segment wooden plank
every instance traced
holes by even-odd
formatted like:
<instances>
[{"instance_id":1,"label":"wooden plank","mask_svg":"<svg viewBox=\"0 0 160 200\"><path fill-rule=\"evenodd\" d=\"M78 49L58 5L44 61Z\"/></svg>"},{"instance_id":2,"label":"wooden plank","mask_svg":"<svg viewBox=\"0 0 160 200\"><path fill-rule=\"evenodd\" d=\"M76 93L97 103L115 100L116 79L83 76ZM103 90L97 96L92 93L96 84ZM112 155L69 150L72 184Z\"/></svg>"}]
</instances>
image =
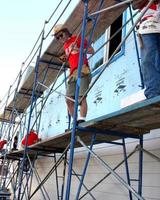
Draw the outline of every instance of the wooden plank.
<instances>
[{"instance_id":1,"label":"wooden plank","mask_svg":"<svg viewBox=\"0 0 160 200\"><path fill-rule=\"evenodd\" d=\"M147 122L151 124L150 130L151 129L155 128L152 125L153 122L156 122L158 127L159 127L158 117L160 112L160 96L157 96L157 97L139 102L127 107L115 112L103 116L87 122L88 125L98 124L100 120L101 121L105 121L103 120L106 119L107 124L113 126L117 126L117 124L126 125L126 124L129 125L129 123L133 123L132 124L138 120L139 120L139 126L137 127L145 129L145 127L143 127L143 123L140 123L142 119L142 121L147 120L147 118L151 118L151 116L153 117L151 121L149 122ZM154 114L155 115L157 116L155 120Z\"/></svg>"},{"instance_id":2,"label":"wooden plank","mask_svg":"<svg viewBox=\"0 0 160 200\"><path fill-rule=\"evenodd\" d=\"M128 137L128 134L130 134L129 138L130 137L138 136L147 133L152 129L156 128L160 128L160 122L159 124L160 114L160 96L159 96L152 99L146 100L124 108L119 111L106 115L84 123L80 124L81 127L88 128L88 132L82 132L78 130L76 132L76 136L80 136L83 141L88 145L90 145L91 139L94 132L90 132L90 128L94 128L103 131L105 130L105 134L97 134L97 143L107 142L111 142L123 138L115 134L111 135L107 131L117 131L123 134L124 137ZM71 132L70 130L69 132L63 133L59 135L46 139L38 143L31 146L31 150L29 150L29 154L33 154L33 149L42 149L45 153L45 149L55 150L55 151L61 149L65 149L70 142ZM23 150L15 152L11 153L8 155L10 156L22 155ZM80 147L80 144L76 142L75 147ZM156 118L154 114L154 113L156 113Z\"/></svg>"}]
</instances>

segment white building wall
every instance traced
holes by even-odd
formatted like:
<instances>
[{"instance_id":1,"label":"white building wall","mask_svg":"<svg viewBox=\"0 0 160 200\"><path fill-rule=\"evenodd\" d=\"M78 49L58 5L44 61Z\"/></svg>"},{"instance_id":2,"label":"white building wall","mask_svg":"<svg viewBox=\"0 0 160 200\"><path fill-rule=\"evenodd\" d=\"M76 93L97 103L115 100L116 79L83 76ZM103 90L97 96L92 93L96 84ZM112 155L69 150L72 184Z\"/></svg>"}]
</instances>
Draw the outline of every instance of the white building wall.
<instances>
[{"instance_id":1,"label":"white building wall","mask_svg":"<svg viewBox=\"0 0 160 200\"><path fill-rule=\"evenodd\" d=\"M154 158L144 152L143 173L143 195L146 200L160 200L160 162ZM124 186L120 183L111 175L110 175L92 191L93 196L98 200L129 200L128 192ZM119 163L123 160L123 150L121 146L115 145L101 144L94 147L96 153L108 164L113 168ZM86 176L84 182L88 189L95 185L99 180L105 176L109 172L98 162L92 157L89 164ZM160 158L160 130L155 130L150 132L152 133L144 135L144 149L159 157ZM47 158L43 157L37 160L36 167L41 178L44 177L54 164L53 158ZM73 168L77 174L81 174L87 153L84 148L78 148L75 153L75 158ZM128 159L131 179L138 179L138 151ZM56 193L55 174L53 174L46 183L45 187L51 199L57 199ZM79 182L77 178L74 176L72 177L71 196L71 200L75 198L75 196ZM126 139L127 145L127 150L128 154L133 151L137 144L137 140ZM118 174L126 180L125 166L123 163L116 171ZM40 191L34 197L35 200L44 200ZM137 191L137 182L132 181L132 185ZM92 199L88 193L83 199L89 200ZM62 168L62 164L58 169L60 173L59 175L62 175L63 166ZM82 187L81 195L87 191ZM35 181L34 187L36 187L36 183Z\"/></svg>"}]
</instances>

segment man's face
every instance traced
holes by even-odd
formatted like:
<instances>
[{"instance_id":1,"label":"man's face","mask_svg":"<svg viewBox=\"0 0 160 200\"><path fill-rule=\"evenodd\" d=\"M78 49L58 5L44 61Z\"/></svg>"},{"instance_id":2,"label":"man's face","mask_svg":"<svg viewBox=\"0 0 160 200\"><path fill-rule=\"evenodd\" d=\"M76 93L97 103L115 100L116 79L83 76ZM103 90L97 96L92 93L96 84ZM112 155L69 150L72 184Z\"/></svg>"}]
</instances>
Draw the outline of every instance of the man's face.
<instances>
[{"instance_id":1,"label":"man's face","mask_svg":"<svg viewBox=\"0 0 160 200\"><path fill-rule=\"evenodd\" d=\"M68 39L68 35L63 31L60 31L60 32L56 34L55 38L60 42L64 44Z\"/></svg>"}]
</instances>

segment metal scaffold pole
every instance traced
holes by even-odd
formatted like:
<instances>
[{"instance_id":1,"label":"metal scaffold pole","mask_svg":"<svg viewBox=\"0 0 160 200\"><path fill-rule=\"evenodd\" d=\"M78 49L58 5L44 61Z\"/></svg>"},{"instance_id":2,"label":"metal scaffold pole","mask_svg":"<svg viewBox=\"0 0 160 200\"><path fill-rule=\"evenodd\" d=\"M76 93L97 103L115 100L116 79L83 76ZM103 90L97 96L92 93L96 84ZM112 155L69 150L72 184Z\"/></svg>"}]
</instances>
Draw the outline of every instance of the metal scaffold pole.
<instances>
[{"instance_id":1,"label":"metal scaffold pole","mask_svg":"<svg viewBox=\"0 0 160 200\"><path fill-rule=\"evenodd\" d=\"M128 191L132 192L132 193L137 199L141 200L145 200L141 195L139 190L137 194L136 190L126 183L112 168L103 160L93 151L87 147L87 145L83 142L79 136L77 136L77 140L82 146L86 148L87 151L90 152L93 157L99 161L100 164L101 162L102 166L103 166L119 181L122 185L128 189ZM140 170L140 174L141 176L141 172ZM140 186L139 187L140 189Z\"/></svg>"},{"instance_id":2,"label":"metal scaffold pole","mask_svg":"<svg viewBox=\"0 0 160 200\"><path fill-rule=\"evenodd\" d=\"M11 146L11 140L12 136L11 135L11 131L12 133L14 132L13 127L14 122L15 124L15 114L16 100L18 89L21 81L22 75L22 70L21 70L18 77L16 88L14 92L13 105L13 109L12 107L11 113L9 125L7 140L8 142L7 146L10 148ZM3 177L2 175L1 177L1 182L0 182L2 190L4 187L5 189L6 180L7 176ZM4 157L3 160L4 164L6 160L7 161L9 165L9 160L7 160L6 156L7 152L7 148L5 151ZM3 165L2 168L2 174L5 166L6 165ZM8 170L8 165L6 166L7 168ZM8 99L7 100L8 102ZM2 180L3 179L5 180Z\"/></svg>"},{"instance_id":3,"label":"metal scaffold pole","mask_svg":"<svg viewBox=\"0 0 160 200\"><path fill-rule=\"evenodd\" d=\"M88 14L88 0L84 0L84 11L82 27L81 36L81 41L80 52L78 68L78 72L76 85L75 98L74 113L73 126L71 136L70 154L69 159L68 175L67 179L66 194L65 199L68 200L70 199L71 181L72 177L72 168L74 156L74 151L75 139L75 135L77 123L77 116L79 100L79 92L81 80L81 71L83 63L83 54L85 35L86 25Z\"/></svg>"},{"instance_id":4,"label":"metal scaffold pole","mask_svg":"<svg viewBox=\"0 0 160 200\"><path fill-rule=\"evenodd\" d=\"M76 200L78 200L80 195L81 189L84 179L84 178L86 174L87 168L89 163L90 157L91 155L89 151L88 153L84 167L82 174L82 176L80 180L80 182L76 196ZM90 146L90 150L92 151L93 146L96 139L96 135L95 133L92 137L91 145Z\"/></svg>"},{"instance_id":5,"label":"metal scaffold pole","mask_svg":"<svg viewBox=\"0 0 160 200\"><path fill-rule=\"evenodd\" d=\"M127 154L125 140L124 138L122 139L123 145L123 150L125 162L126 173L128 185L131 186L130 177L129 171L128 160L125 158L127 158ZM129 196L130 200L134 199L132 198L132 194L130 190L129 192Z\"/></svg>"},{"instance_id":6,"label":"metal scaffold pole","mask_svg":"<svg viewBox=\"0 0 160 200\"><path fill-rule=\"evenodd\" d=\"M44 38L44 30L45 26L43 29L40 47L38 56L37 57L36 65L35 66L34 83L32 91L32 95L31 100L29 116L28 121L27 134L24 150L22 161L22 165L20 169L19 180L18 194L17 199L20 200L21 192L21 184L23 176L23 172L25 159L26 158L27 150L28 136L30 131L30 127L32 114L34 108L33 106L35 102L35 95L36 89L38 78L38 73L39 61L42 49L43 42Z\"/></svg>"},{"instance_id":7,"label":"metal scaffold pole","mask_svg":"<svg viewBox=\"0 0 160 200\"><path fill-rule=\"evenodd\" d=\"M140 136L139 143L140 148L139 149L139 174L138 189L138 193L141 197L142 193L142 185L143 171L143 136L144 135Z\"/></svg>"},{"instance_id":8,"label":"metal scaffold pole","mask_svg":"<svg viewBox=\"0 0 160 200\"><path fill-rule=\"evenodd\" d=\"M137 59L139 70L141 80L141 84L142 90L144 87L144 83L142 73L140 59L140 55L138 47L138 42L136 36L136 31L134 27L133 31L134 43L135 43L136 53ZM131 6L130 4L129 9L131 19L132 27L134 24L133 14L132 11Z\"/></svg>"},{"instance_id":9,"label":"metal scaffold pole","mask_svg":"<svg viewBox=\"0 0 160 200\"><path fill-rule=\"evenodd\" d=\"M6 108L8 104L8 101L9 99L12 86L10 86L8 92L6 101L4 106L4 110L2 120L3 120L1 126L0 132L0 136L2 136L4 128L4 122L6 126L5 120L6 112Z\"/></svg>"}]
</instances>

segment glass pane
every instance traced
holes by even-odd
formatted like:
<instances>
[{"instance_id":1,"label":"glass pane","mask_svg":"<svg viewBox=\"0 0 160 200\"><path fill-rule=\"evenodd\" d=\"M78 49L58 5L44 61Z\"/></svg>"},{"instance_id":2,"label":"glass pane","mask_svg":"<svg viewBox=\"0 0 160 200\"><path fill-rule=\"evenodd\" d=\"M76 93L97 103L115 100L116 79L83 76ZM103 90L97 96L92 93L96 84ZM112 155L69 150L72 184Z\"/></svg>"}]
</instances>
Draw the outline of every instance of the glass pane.
<instances>
[{"instance_id":1,"label":"glass pane","mask_svg":"<svg viewBox=\"0 0 160 200\"><path fill-rule=\"evenodd\" d=\"M102 63L103 65L104 50L105 47L101 48L90 60L89 58L89 64L91 68L92 71L99 67ZM92 47L94 48L94 52L95 51L104 44L105 40L105 34L103 34L96 42L92 44Z\"/></svg>"}]
</instances>

